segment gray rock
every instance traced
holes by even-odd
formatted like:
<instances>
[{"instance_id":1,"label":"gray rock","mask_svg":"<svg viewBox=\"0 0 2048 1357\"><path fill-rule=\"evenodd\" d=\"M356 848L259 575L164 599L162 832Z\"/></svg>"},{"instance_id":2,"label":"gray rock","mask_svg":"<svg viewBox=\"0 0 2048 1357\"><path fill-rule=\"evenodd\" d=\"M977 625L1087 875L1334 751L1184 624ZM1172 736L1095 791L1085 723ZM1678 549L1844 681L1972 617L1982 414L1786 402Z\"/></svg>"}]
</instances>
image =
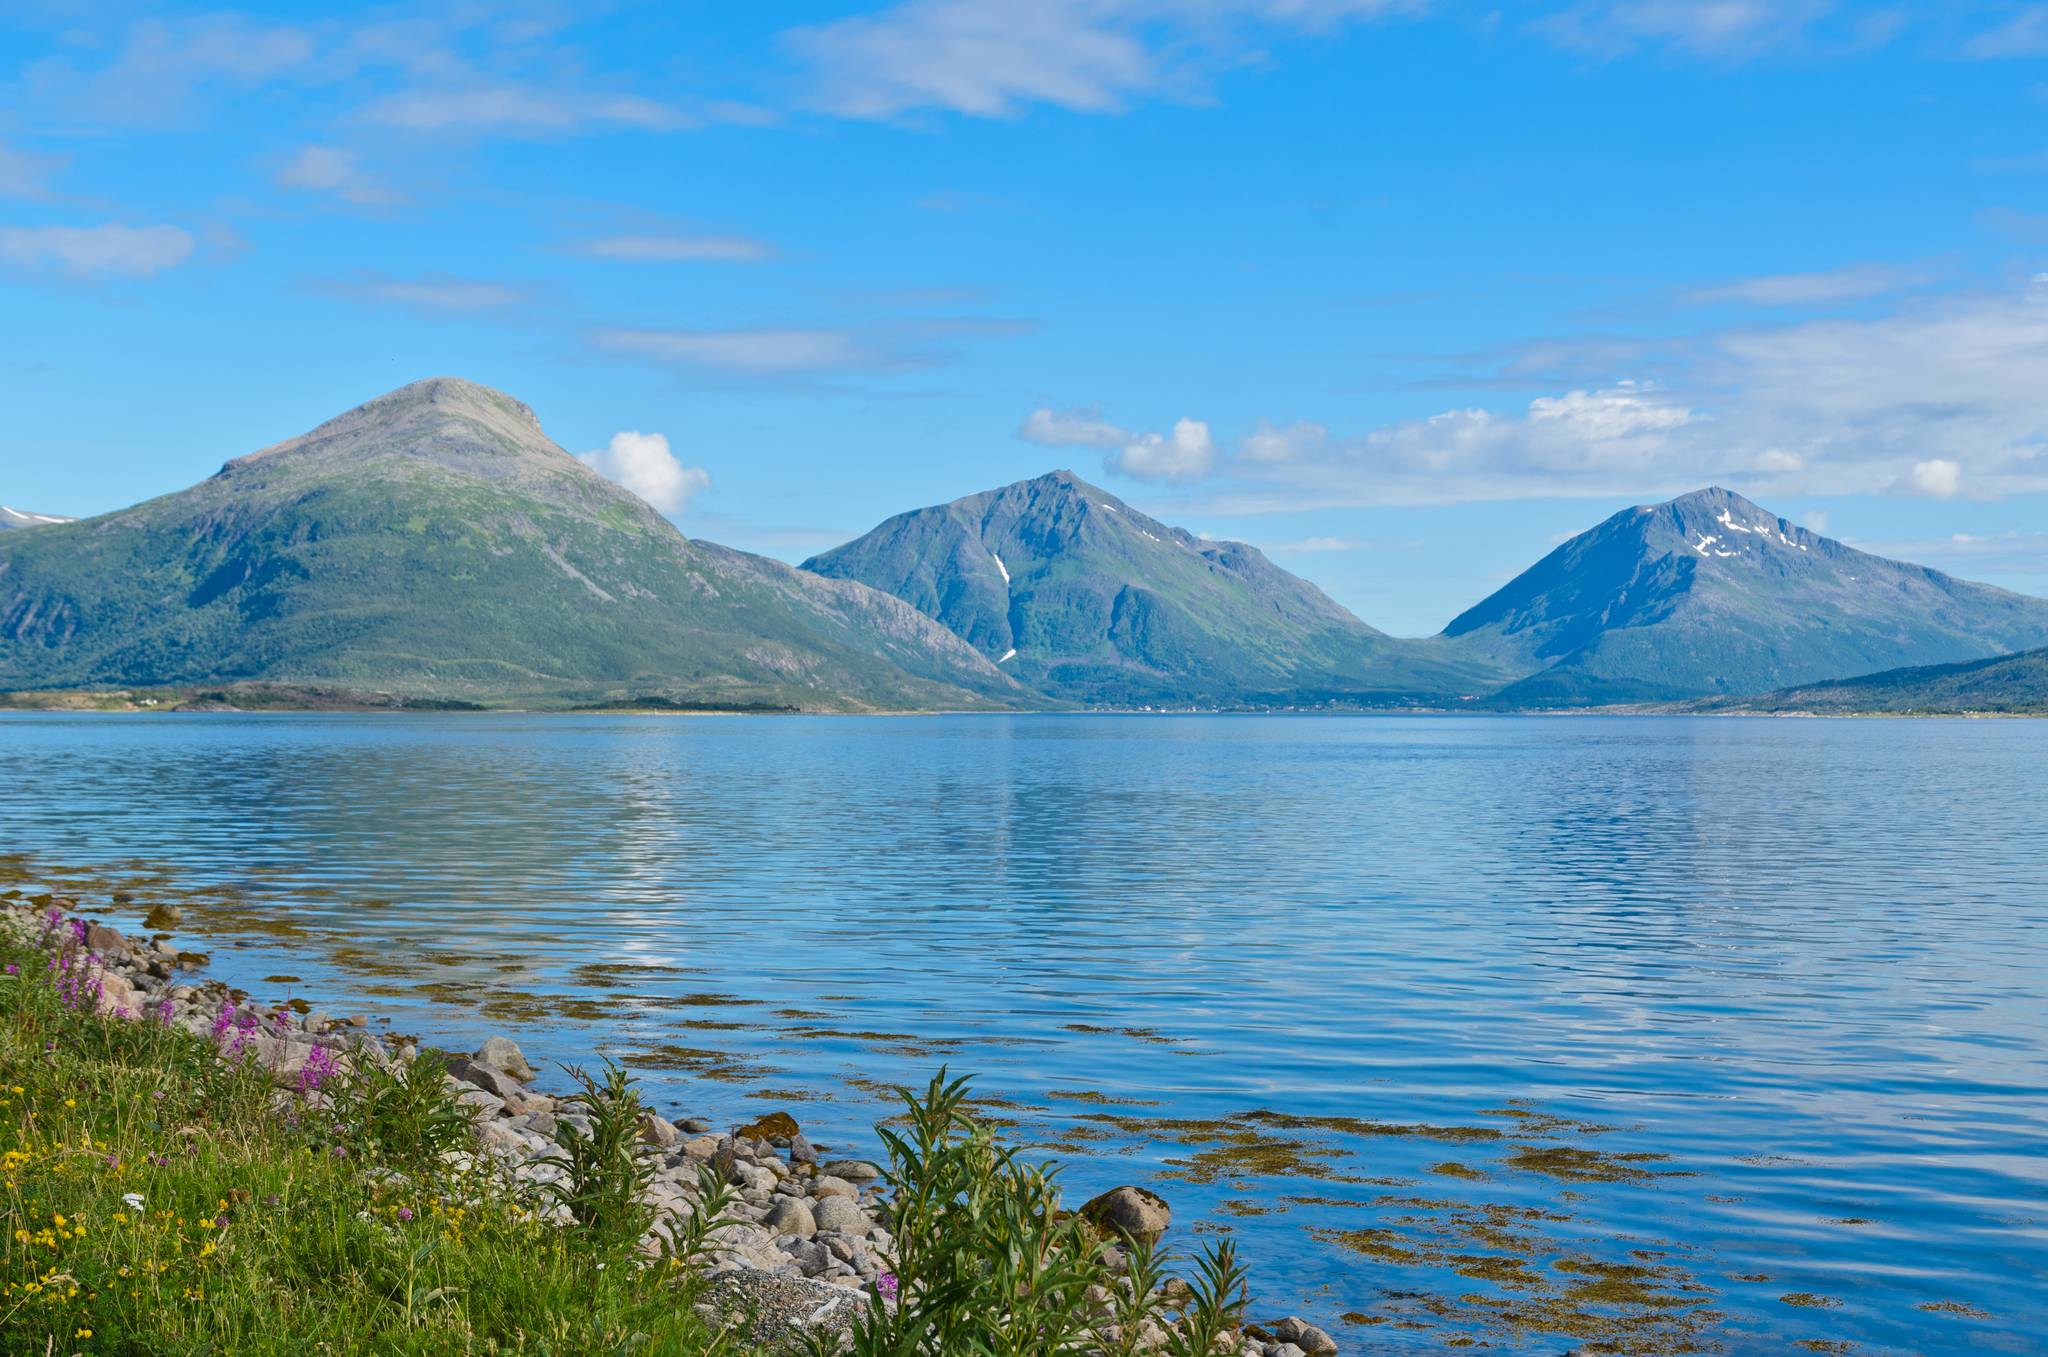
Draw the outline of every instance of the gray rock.
<instances>
[{"instance_id":1,"label":"gray rock","mask_svg":"<svg viewBox=\"0 0 2048 1357\"><path fill-rule=\"evenodd\" d=\"M651 1111L643 1112L640 1127L640 1137L643 1142L665 1150L672 1150L682 1145L682 1137L677 1127L666 1119Z\"/></svg>"},{"instance_id":2,"label":"gray rock","mask_svg":"<svg viewBox=\"0 0 2048 1357\"><path fill-rule=\"evenodd\" d=\"M522 1097L522 1090L518 1082L495 1068L457 1057L447 1061L448 1072L457 1079L492 1094L502 1102L509 1103Z\"/></svg>"},{"instance_id":3,"label":"gray rock","mask_svg":"<svg viewBox=\"0 0 2048 1357\"><path fill-rule=\"evenodd\" d=\"M1132 1186L1122 1186L1110 1190L1084 1204L1079 1211L1082 1216L1112 1235L1124 1235L1154 1243L1168 1228L1171 1218L1170 1208L1163 1198L1145 1189Z\"/></svg>"},{"instance_id":4,"label":"gray rock","mask_svg":"<svg viewBox=\"0 0 2048 1357\"><path fill-rule=\"evenodd\" d=\"M472 1057L476 1064L493 1069L522 1082L531 1082L537 1075L517 1045L508 1038L501 1035L488 1038Z\"/></svg>"},{"instance_id":5,"label":"gray rock","mask_svg":"<svg viewBox=\"0 0 2048 1357\"><path fill-rule=\"evenodd\" d=\"M818 1231L836 1231L851 1235L865 1235L873 1224L866 1213L852 1200L846 1197L835 1196L819 1199L812 1211Z\"/></svg>"},{"instance_id":6,"label":"gray rock","mask_svg":"<svg viewBox=\"0 0 2048 1357\"><path fill-rule=\"evenodd\" d=\"M818 1161L816 1149L803 1133L799 1132L789 1139L788 1151L791 1163L815 1165Z\"/></svg>"},{"instance_id":7,"label":"gray rock","mask_svg":"<svg viewBox=\"0 0 2048 1357\"><path fill-rule=\"evenodd\" d=\"M822 1199L832 1197L856 1198L859 1192L852 1184L840 1178L822 1174L810 1182L810 1191L813 1198Z\"/></svg>"},{"instance_id":8,"label":"gray rock","mask_svg":"<svg viewBox=\"0 0 2048 1357\"><path fill-rule=\"evenodd\" d=\"M762 1223L782 1235L812 1236L817 1232L817 1223L811 1208L801 1199L780 1196L770 1205Z\"/></svg>"},{"instance_id":9,"label":"gray rock","mask_svg":"<svg viewBox=\"0 0 2048 1357\"><path fill-rule=\"evenodd\" d=\"M733 1269L720 1275L707 1294L706 1304L713 1316L730 1318L743 1325L739 1338L754 1349L767 1349L813 1331L828 1335L850 1335L855 1318L865 1309L865 1299L854 1290L764 1269Z\"/></svg>"},{"instance_id":10,"label":"gray rock","mask_svg":"<svg viewBox=\"0 0 2048 1357\"><path fill-rule=\"evenodd\" d=\"M837 1160L823 1165L820 1172L855 1184L873 1182L881 1177L881 1169L869 1162L856 1160Z\"/></svg>"},{"instance_id":11,"label":"gray rock","mask_svg":"<svg viewBox=\"0 0 2048 1357\"><path fill-rule=\"evenodd\" d=\"M703 1134L712 1130L712 1123L704 1119L694 1117L681 1120L677 1123L682 1130L694 1136Z\"/></svg>"},{"instance_id":12,"label":"gray rock","mask_svg":"<svg viewBox=\"0 0 2048 1357\"><path fill-rule=\"evenodd\" d=\"M1291 1344L1308 1357L1330 1357L1338 1352L1338 1345L1328 1333L1299 1317L1289 1316L1272 1325L1271 1332L1282 1345Z\"/></svg>"}]
</instances>

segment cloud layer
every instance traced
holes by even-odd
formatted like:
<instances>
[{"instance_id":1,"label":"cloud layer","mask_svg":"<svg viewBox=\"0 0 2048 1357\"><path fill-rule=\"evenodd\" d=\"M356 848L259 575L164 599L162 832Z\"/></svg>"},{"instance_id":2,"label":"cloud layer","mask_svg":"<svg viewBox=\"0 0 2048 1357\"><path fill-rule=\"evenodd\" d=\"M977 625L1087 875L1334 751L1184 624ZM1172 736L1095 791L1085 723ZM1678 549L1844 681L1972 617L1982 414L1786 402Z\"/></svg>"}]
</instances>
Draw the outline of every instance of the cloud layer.
<instances>
[{"instance_id":1,"label":"cloud layer","mask_svg":"<svg viewBox=\"0 0 2048 1357\"><path fill-rule=\"evenodd\" d=\"M1186 418L1165 434L1125 430L1092 411L1034 411L1020 432L1036 443L1110 449L1109 468L1142 479L1189 483L1220 475L1231 504L1247 510L1520 498L1667 494L1717 482L1771 495L1885 493L1940 499L2048 492L2048 282L2037 279L2012 291L1913 304L1874 318L1813 320L1783 326L1722 331L1671 346L1657 356L1671 371L1668 381L1610 380L1536 397L1517 409L1459 407L1345 436L1315 422L1256 423L1222 456L1208 443L1207 427ZM1543 346L1546 370L1588 361L1568 346ZM1603 365L1629 349L1587 349Z\"/></svg>"},{"instance_id":2,"label":"cloud layer","mask_svg":"<svg viewBox=\"0 0 2048 1357\"><path fill-rule=\"evenodd\" d=\"M194 236L182 228L166 225L139 227L109 224L92 227L55 226L0 229L0 259L27 268L55 268L76 278L101 276L146 277L186 261L197 247Z\"/></svg>"}]
</instances>

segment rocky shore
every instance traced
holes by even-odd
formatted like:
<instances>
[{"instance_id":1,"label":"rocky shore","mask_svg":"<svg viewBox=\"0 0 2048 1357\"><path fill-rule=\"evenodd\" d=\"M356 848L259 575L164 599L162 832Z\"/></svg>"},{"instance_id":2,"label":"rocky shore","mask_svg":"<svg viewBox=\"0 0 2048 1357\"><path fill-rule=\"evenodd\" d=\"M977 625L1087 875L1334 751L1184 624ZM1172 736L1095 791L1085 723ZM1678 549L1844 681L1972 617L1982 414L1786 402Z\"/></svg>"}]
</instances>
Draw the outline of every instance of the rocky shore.
<instances>
[{"instance_id":1,"label":"rocky shore","mask_svg":"<svg viewBox=\"0 0 2048 1357\"><path fill-rule=\"evenodd\" d=\"M875 1296L893 1291L892 1249L878 1164L815 1146L787 1112L721 1130L702 1118L669 1119L648 1110L638 1130L653 1172L646 1196L657 1222L642 1245L651 1255L695 1210L707 1166L735 1190L703 1260L710 1284L705 1301L723 1320L745 1324L748 1340L767 1348L809 1332L848 1333ZM139 939L72 913L71 902L40 897L0 908L0 925L26 941L70 934L92 960L89 969L65 982L88 988L86 998L110 1018L164 1023L213 1041L226 1057L257 1062L286 1087L305 1087L305 1071L332 1071L362 1060L384 1065L421 1058L415 1041L387 1039L369 1030L368 1019L254 1005L221 982L200 977L205 957L178 949L164 933ZM590 1128L576 1104L536 1087L536 1072L513 1040L493 1036L468 1057L447 1057L445 1077L457 1100L471 1110L475 1140L456 1167L494 1168L507 1186L543 1186L563 1173L549 1158L560 1149L553 1133L562 1120ZM1171 1224L1169 1204L1144 1188L1120 1186L1080 1208L1111 1238L1129 1235L1156 1240ZM1296 1316L1232 1333L1228 1350L1244 1357L1327 1357L1338 1349L1327 1333ZM1139 1335L1138 1350L1163 1348L1169 1334L1154 1325ZM176 926L172 911L153 916L150 925Z\"/></svg>"}]
</instances>

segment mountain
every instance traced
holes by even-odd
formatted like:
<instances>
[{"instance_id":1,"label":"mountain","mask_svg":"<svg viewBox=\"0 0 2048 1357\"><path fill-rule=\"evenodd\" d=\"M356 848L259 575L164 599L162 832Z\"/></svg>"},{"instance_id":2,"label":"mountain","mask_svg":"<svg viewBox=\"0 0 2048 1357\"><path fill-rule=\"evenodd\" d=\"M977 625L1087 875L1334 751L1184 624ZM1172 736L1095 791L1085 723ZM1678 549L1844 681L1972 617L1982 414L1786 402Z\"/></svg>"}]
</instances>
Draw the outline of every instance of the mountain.
<instances>
[{"instance_id":1,"label":"mountain","mask_svg":"<svg viewBox=\"0 0 2048 1357\"><path fill-rule=\"evenodd\" d=\"M7 506L0 505L0 531L36 526L65 523L73 520L63 518L19 511Z\"/></svg>"},{"instance_id":2,"label":"mountain","mask_svg":"<svg viewBox=\"0 0 2048 1357\"><path fill-rule=\"evenodd\" d=\"M1159 522L1064 470L889 519L857 540L806 561L802 568L828 578L858 581L895 595L948 627L1027 686L1061 699L1103 705L1375 704L1464 693L1500 682L1484 665L1438 659L1419 643L1398 641L1378 632L1247 544L1203 539Z\"/></svg>"},{"instance_id":3,"label":"mountain","mask_svg":"<svg viewBox=\"0 0 2048 1357\"><path fill-rule=\"evenodd\" d=\"M1860 714L1960 714L1965 713L2048 714L2048 648L1959 664L1903 668L1839 681L1787 689L1753 698L1725 699L1699 705L1702 710Z\"/></svg>"},{"instance_id":4,"label":"mountain","mask_svg":"<svg viewBox=\"0 0 2048 1357\"><path fill-rule=\"evenodd\" d=\"M1445 653L1527 675L1492 696L1502 705L1583 705L1756 693L1900 667L1966 661L2048 644L2048 602L1868 554L1796 526L1727 490L1712 487L1661 504L1627 509L1561 546L1487 599L1454 620L1439 639Z\"/></svg>"},{"instance_id":5,"label":"mountain","mask_svg":"<svg viewBox=\"0 0 2048 1357\"><path fill-rule=\"evenodd\" d=\"M456 378L412 383L283 443L228 462L217 475L189 489L104 516L0 536L0 688L185 685L253 681L389 690L451 699L569 704L637 699L833 709L1011 706L1034 699L958 638L888 595L685 537L651 507L549 441L530 409L508 395Z\"/></svg>"}]
</instances>

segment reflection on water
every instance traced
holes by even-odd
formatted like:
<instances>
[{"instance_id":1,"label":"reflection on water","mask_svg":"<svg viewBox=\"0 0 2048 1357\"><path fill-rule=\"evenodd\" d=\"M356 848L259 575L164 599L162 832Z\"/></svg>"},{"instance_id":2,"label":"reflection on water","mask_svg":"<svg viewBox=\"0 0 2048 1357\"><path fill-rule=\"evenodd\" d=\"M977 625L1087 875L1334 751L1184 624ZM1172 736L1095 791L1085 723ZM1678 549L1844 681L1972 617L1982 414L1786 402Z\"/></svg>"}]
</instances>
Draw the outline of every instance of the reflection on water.
<instances>
[{"instance_id":1,"label":"reflection on water","mask_svg":"<svg viewBox=\"0 0 2048 1357\"><path fill-rule=\"evenodd\" d=\"M1430 1352L1469 1337L1506 1352L1556 1353L1598 1335L1619 1351L2031 1352L2048 1323L2047 1157L2048 845L2040 831L2048 723L1191 718L35 717L0 717L0 849L95 869L85 897L129 879L133 913L184 888L221 973L257 993L381 1013L402 1030L473 1036L507 1028L535 1055L625 1057L664 1101L737 1122L787 1104L816 1138L853 1145L899 1081L920 1081L940 1062L977 1072L990 1115L1075 1158L1070 1189L1155 1181L1174 1204L1183 1241L1226 1228L1242 1236L1271 1309L1307 1307L1385 1352Z\"/></svg>"}]
</instances>

